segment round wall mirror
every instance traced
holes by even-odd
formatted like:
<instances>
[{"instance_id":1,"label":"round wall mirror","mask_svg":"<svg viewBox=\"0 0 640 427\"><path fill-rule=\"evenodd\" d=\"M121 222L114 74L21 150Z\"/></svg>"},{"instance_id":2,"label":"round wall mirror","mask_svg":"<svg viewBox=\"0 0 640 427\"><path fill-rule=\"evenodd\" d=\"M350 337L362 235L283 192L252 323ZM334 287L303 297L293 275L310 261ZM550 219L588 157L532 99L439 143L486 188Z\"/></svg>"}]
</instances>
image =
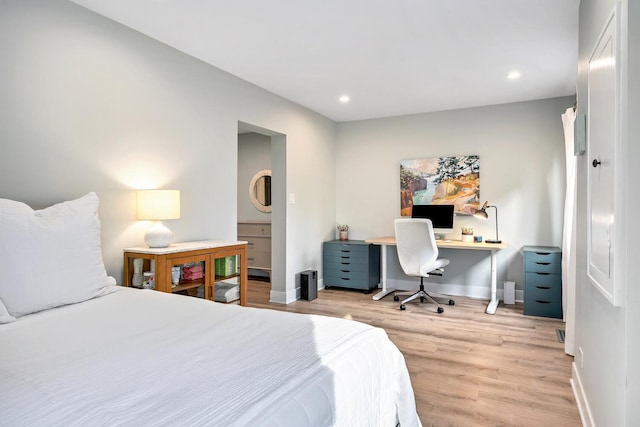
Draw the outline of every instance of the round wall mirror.
<instances>
[{"instance_id":1,"label":"round wall mirror","mask_svg":"<svg viewBox=\"0 0 640 427\"><path fill-rule=\"evenodd\" d=\"M255 208L262 212L269 213L272 211L271 206L271 170L263 170L256 173L251 181L249 188L250 199Z\"/></svg>"}]
</instances>

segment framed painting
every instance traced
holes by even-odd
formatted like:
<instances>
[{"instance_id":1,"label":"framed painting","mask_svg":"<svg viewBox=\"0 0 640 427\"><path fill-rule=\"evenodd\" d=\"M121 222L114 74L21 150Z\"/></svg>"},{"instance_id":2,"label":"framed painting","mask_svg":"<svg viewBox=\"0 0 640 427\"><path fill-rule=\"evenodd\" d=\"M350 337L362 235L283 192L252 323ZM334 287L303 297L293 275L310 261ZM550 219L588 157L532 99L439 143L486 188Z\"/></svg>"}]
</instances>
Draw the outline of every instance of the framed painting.
<instances>
[{"instance_id":1,"label":"framed painting","mask_svg":"<svg viewBox=\"0 0 640 427\"><path fill-rule=\"evenodd\" d=\"M412 205L429 204L453 204L455 214L464 215L471 215L480 208L480 165L479 156L460 156L456 157L445 157L409 160L401 160L400 165L401 216L411 216Z\"/></svg>"}]
</instances>

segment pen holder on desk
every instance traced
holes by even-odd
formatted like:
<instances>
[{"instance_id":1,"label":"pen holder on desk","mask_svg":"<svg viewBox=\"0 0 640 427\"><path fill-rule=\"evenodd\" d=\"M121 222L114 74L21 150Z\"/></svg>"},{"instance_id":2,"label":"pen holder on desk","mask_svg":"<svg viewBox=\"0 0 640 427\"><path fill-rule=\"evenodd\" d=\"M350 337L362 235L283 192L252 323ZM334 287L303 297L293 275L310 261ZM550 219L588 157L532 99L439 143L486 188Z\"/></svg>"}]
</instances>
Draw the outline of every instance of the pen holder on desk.
<instances>
[{"instance_id":1,"label":"pen holder on desk","mask_svg":"<svg viewBox=\"0 0 640 427\"><path fill-rule=\"evenodd\" d=\"M460 237L462 237L462 242L471 243L475 242L474 241L474 235L468 235L464 234Z\"/></svg>"},{"instance_id":2,"label":"pen holder on desk","mask_svg":"<svg viewBox=\"0 0 640 427\"><path fill-rule=\"evenodd\" d=\"M474 243L482 243L482 236L474 236L474 240L473 238Z\"/></svg>"},{"instance_id":3,"label":"pen holder on desk","mask_svg":"<svg viewBox=\"0 0 640 427\"><path fill-rule=\"evenodd\" d=\"M471 243L475 242L474 241L473 228L471 227L462 227L461 230L462 230L462 234L461 238L462 242Z\"/></svg>"}]
</instances>

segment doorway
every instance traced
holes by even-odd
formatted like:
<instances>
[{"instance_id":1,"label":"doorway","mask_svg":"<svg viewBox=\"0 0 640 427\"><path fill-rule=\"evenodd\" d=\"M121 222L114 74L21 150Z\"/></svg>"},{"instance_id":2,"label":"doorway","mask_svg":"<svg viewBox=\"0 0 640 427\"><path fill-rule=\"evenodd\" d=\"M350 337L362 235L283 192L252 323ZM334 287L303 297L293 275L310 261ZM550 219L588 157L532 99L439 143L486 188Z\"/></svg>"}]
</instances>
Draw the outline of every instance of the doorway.
<instances>
[{"instance_id":1,"label":"doorway","mask_svg":"<svg viewBox=\"0 0 640 427\"><path fill-rule=\"evenodd\" d=\"M270 300L280 301L279 295L285 291L285 243L286 239L285 166L285 136L276 132L243 122L238 122L237 209L238 239L250 242L248 261L250 278L271 283Z\"/></svg>"}]
</instances>

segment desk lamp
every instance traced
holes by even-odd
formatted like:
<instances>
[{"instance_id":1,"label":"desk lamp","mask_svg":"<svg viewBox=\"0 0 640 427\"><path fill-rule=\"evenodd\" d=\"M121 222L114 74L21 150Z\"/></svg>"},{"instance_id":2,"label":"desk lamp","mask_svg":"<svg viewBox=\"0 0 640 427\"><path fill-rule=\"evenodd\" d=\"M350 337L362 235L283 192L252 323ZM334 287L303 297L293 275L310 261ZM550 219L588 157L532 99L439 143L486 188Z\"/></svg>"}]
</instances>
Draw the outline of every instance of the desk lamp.
<instances>
[{"instance_id":1,"label":"desk lamp","mask_svg":"<svg viewBox=\"0 0 640 427\"><path fill-rule=\"evenodd\" d=\"M496 211L496 239L492 240L488 239L484 241L487 243L491 243L498 244L502 242L499 240L498 231L498 211L496 206L488 206L488 201L485 202L481 209L476 211L473 216L482 219L488 219L488 215L486 211L489 208L494 208Z\"/></svg>"},{"instance_id":2,"label":"desk lamp","mask_svg":"<svg viewBox=\"0 0 640 427\"><path fill-rule=\"evenodd\" d=\"M154 225L147 231L144 237L145 243L152 248L161 248L168 247L173 240L173 233L167 227L162 224L162 220L176 219L180 218L180 190L139 190L137 193L137 211L139 220L150 220L155 221Z\"/></svg>"}]
</instances>

